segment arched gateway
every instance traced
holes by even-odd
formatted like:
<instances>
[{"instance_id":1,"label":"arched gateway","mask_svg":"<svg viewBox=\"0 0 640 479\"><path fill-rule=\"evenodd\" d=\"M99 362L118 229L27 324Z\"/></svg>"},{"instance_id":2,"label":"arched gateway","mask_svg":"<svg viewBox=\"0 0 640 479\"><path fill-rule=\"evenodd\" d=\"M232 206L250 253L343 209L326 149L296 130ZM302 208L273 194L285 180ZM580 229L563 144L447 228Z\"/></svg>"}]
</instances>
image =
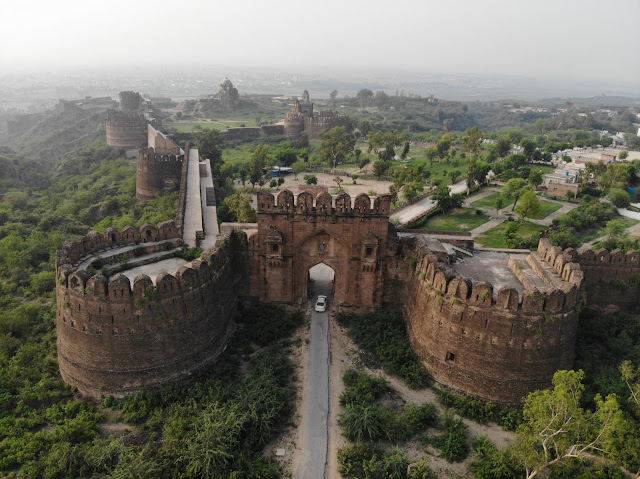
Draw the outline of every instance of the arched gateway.
<instances>
[{"instance_id":1,"label":"arched gateway","mask_svg":"<svg viewBox=\"0 0 640 479\"><path fill-rule=\"evenodd\" d=\"M394 246L388 242L390 199L389 194L376 197L372 206L371 199L365 194L358 195L353 203L350 196L344 193L334 198L328 193L321 193L315 198L309 192L301 192L296 199L291 191L283 190L276 198L269 192L258 192L258 233L249 238L249 249L251 265L251 295L263 301L287 303L295 303L307 299L307 281L309 269L318 263L324 263L335 271L335 302L347 307L373 308L382 304L384 270L387 259L395 254Z\"/></svg>"}]
</instances>

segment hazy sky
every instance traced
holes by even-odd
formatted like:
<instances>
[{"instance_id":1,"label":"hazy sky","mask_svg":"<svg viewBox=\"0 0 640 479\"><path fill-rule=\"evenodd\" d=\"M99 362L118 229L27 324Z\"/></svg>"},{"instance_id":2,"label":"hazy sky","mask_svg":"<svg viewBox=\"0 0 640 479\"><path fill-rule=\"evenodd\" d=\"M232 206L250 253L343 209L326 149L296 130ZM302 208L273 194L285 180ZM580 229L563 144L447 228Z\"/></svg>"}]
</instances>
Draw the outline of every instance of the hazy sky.
<instances>
[{"instance_id":1,"label":"hazy sky","mask_svg":"<svg viewBox=\"0 0 640 479\"><path fill-rule=\"evenodd\" d=\"M640 44L637 27L640 23L640 0L322 0L311 2L300 0L171 0L110 0L99 2L88 0L0 0L0 72L28 68L49 68L53 65L85 67L140 64L172 66L177 63L201 63L209 65L272 66L292 69L311 66L414 70L436 72L521 74L538 77L578 77L640 84Z\"/></svg>"}]
</instances>

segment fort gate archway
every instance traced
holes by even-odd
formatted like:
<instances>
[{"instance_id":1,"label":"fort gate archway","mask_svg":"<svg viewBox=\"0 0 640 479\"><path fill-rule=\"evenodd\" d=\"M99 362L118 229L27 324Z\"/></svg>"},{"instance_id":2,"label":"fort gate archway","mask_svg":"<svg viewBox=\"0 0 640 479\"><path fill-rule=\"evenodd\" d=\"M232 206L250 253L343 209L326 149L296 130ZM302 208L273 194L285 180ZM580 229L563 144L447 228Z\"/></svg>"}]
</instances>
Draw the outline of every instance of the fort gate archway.
<instances>
[{"instance_id":1,"label":"fort gate archway","mask_svg":"<svg viewBox=\"0 0 640 479\"><path fill-rule=\"evenodd\" d=\"M321 193L315 198L309 192L302 192L296 197L287 189L278 194L277 199L270 193L261 191L258 195L258 231L249 238L249 249L251 265L251 295L267 302L295 304L307 299L307 281L309 268L321 262L331 267L335 272L335 302L346 307L358 307L370 309L382 304L383 283L385 263L395 252L388 242L390 199L389 195L377 196L373 202L366 194L359 194L353 202L349 195L344 193L334 198L327 192Z\"/></svg>"}]
</instances>

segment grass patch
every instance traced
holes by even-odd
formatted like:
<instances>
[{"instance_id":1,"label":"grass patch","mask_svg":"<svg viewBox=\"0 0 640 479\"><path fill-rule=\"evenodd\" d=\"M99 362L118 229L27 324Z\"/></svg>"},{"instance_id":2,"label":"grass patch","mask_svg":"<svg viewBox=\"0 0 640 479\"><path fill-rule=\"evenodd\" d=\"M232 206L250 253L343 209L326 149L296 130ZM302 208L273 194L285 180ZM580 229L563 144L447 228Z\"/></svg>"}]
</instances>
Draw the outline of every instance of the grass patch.
<instances>
[{"instance_id":1,"label":"grass patch","mask_svg":"<svg viewBox=\"0 0 640 479\"><path fill-rule=\"evenodd\" d=\"M430 230L442 230L466 232L472 230L489 221L489 217L484 214L476 214L475 210L464 208L457 208L443 215L435 215L429 218L423 225L419 226L419 229Z\"/></svg>"},{"instance_id":2,"label":"grass patch","mask_svg":"<svg viewBox=\"0 0 640 479\"><path fill-rule=\"evenodd\" d=\"M174 129L180 133L186 133L208 128L210 129L223 130L230 128L238 128L243 126L248 127L255 127L256 125L255 120L249 119L244 120L236 120L238 121L230 120L215 121L175 122L168 122L164 124L165 127Z\"/></svg>"},{"instance_id":3,"label":"grass patch","mask_svg":"<svg viewBox=\"0 0 640 479\"><path fill-rule=\"evenodd\" d=\"M430 380L428 372L420 362L418 357L409 345L405 321L400 312L382 311L360 315L350 313L340 313L337 318L338 324L347 329L349 334L359 347L373 354L380 362L385 372L398 376L404 380L411 389L419 389L427 386Z\"/></svg>"},{"instance_id":4,"label":"grass patch","mask_svg":"<svg viewBox=\"0 0 640 479\"><path fill-rule=\"evenodd\" d=\"M545 218L554 212L560 209L564 205L544 200L539 201L540 206L539 213L532 218L537 219L543 219Z\"/></svg>"},{"instance_id":5,"label":"grass patch","mask_svg":"<svg viewBox=\"0 0 640 479\"><path fill-rule=\"evenodd\" d=\"M497 248L508 248L503 232L506 226L506 222L505 222L476 237L474 241L486 247ZM534 236L536 237L535 245L537 245L537 236L548 227L527 221L525 221L519 225L517 236L519 241L523 241Z\"/></svg>"},{"instance_id":6,"label":"grass patch","mask_svg":"<svg viewBox=\"0 0 640 479\"><path fill-rule=\"evenodd\" d=\"M488 208L495 209L495 204L498 197L502 196L500 193L495 193L480 199L473 202L473 205L480 207L484 207ZM503 208L509 206L513 204L513 199L509 198L503 196L503 204Z\"/></svg>"}]
</instances>

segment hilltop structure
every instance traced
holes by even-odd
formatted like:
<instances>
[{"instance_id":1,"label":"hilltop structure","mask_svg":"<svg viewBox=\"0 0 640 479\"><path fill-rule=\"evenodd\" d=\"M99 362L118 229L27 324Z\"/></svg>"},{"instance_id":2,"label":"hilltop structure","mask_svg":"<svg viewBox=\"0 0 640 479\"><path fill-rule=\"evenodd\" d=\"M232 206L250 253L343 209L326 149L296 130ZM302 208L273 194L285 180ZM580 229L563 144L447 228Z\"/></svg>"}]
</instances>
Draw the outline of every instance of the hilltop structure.
<instances>
[{"instance_id":1,"label":"hilltop structure","mask_svg":"<svg viewBox=\"0 0 640 479\"><path fill-rule=\"evenodd\" d=\"M284 132L286 136L298 136L307 131L310 137L317 137L321 132L335 127L342 126L349 128L351 124L349 116L340 114L333 110L314 113L314 105L310 99L309 92L305 89L301 100L295 99L294 105L291 112L286 115L284 121Z\"/></svg>"}]
</instances>

